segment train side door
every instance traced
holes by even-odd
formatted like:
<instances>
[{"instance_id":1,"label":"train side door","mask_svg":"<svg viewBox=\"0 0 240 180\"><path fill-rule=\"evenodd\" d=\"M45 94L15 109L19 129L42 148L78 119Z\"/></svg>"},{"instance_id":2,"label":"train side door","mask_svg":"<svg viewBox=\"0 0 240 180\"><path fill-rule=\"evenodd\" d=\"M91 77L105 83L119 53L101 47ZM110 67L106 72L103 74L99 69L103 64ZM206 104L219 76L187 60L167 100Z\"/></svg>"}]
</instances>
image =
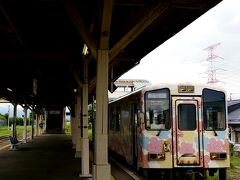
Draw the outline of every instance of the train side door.
<instances>
[{"instance_id":1,"label":"train side door","mask_svg":"<svg viewBox=\"0 0 240 180\"><path fill-rule=\"evenodd\" d=\"M132 106L131 113L131 117L132 115L131 120L132 120L131 123L131 132L132 136L131 136L133 144L132 142L132 159L133 157L132 161L134 162L132 162L134 167L137 167L137 157L138 153L137 140L137 122L138 114L137 105L138 104L134 103L130 106Z\"/></svg>"},{"instance_id":2,"label":"train side door","mask_svg":"<svg viewBox=\"0 0 240 180\"><path fill-rule=\"evenodd\" d=\"M173 134L175 143L174 144L174 167L203 167L202 152L202 130L200 127L200 119L201 114L200 107L201 99L195 96L194 99L174 97L172 102L173 108L173 116L175 116L173 124L174 129Z\"/></svg>"}]
</instances>

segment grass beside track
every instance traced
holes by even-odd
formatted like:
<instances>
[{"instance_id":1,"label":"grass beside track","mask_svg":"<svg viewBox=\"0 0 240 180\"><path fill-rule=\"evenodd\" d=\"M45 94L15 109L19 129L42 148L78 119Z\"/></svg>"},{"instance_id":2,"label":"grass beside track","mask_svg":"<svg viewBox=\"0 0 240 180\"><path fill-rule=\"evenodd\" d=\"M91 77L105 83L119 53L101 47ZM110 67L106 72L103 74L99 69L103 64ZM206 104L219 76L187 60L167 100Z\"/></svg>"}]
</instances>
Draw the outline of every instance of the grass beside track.
<instances>
[{"instance_id":1,"label":"grass beside track","mask_svg":"<svg viewBox=\"0 0 240 180\"><path fill-rule=\"evenodd\" d=\"M240 163L240 157L231 156L230 159L230 166L227 170L227 179L232 180L239 180ZM218 173L214 173L216 174L213 176L209 176L209 180L218 180L219 178Z\"/></svg>"},{"instance_id":2,"label":"grass beside track","mask_svg":"<svg viewBox=\"0 0 240 180\"><path fill-rule=\"evenodd\" d=\"M0 126L0 136L12 136L12 130L6 126ZM17 129L17 137L22 137L23 132L23 128L25 127L22 126L18 126L16 127ZM27 132L30 133L31 131L32 126L27 126Z\"/></svg>"}]
</instances>

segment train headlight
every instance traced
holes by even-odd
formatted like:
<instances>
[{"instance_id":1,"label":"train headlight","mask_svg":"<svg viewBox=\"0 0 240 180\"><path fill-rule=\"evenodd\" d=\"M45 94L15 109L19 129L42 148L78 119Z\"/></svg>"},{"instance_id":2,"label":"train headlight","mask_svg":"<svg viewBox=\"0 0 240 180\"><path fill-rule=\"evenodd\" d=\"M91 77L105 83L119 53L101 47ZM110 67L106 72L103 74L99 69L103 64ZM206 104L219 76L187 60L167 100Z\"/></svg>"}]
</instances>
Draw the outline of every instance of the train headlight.
<instances>
[{"instance_id":1,"label":"train headlight","mask_svg":"<svg viewBox=\"0 0 240 180\"><path fill-rule=\"evenodd\" d=\"M151 160L165 160L165 153L148 153L148 158L149 162Z\"/></svg>"},{"instance_id":2,"label":"train headlight","mask_svg":"<svg viewBox=\"0 0 240 180\"><path fill-rule=\"evenodd\" d=\"M227 154L225 153L212 152L211 154L210 152L210 159L213 160L222 160L227 159Z\"/></svg>"}]
</instances>

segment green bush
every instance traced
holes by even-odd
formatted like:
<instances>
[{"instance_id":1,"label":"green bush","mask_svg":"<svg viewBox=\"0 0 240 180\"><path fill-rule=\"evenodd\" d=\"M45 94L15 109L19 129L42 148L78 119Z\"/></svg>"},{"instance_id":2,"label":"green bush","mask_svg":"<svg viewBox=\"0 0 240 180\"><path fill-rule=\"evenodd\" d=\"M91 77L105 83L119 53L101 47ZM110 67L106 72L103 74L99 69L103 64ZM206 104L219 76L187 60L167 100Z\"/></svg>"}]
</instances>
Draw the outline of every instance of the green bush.
<instances>
[{"instance_id":1,"label":"green bush","mask_svg":"<svg viewBox=\"0 0 240 180\"><path fill-rule=\"evenodd\" d=\"M67 123L66 121L65 132L66 134L70 135L71 134L71 130L70 123L69 120Z\"/></svg>"},{"instance_id":2,"label":"green bush","mask_svg":"<svg viewBox=\"0 0 240 180\"><path fill-rule=\"evenodd\" d=\"M234 144L230 143L229 147L230 145L230 155L233 156L234 151L233 150Z\"/></svg>"},{"instance_id":3,"label":"green bush","mask_svg":"<svg viewBox=\"0 0 240 180\"><path fill-rule=\"evenodd\" d=\"M19 117L17 117L16 120L16 125L24 126L23 125L24 123L23 118ZM10 127L13 122L13 118L11 117L10 116L9 121ZM31 125L29 123L29 119L27 119L27 125Z\"/></svg>"}]
</instances>

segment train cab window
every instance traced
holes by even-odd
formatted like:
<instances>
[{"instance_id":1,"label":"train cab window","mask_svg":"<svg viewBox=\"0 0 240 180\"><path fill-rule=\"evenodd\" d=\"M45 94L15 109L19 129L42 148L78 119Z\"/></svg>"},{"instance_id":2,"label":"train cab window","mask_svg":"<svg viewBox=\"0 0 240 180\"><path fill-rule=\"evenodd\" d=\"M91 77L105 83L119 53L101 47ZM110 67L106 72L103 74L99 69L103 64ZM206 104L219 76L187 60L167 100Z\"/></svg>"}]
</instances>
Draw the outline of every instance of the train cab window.
<instances>
[{"instance_id":1,"label":"train cab window","mask_svg":"<svg viewBox=\"0 0 240 180\"><path fill-rule=\"evenodd\" d=\"M178 121L178 125L180 130L186 130L184 131L191 130L195 130L196 128L196 106L193 104L179 104L178 107L178 117L179 117Z\"/></svg>"},{"instance_id":2,"label":"train cab window","mask_svg":"<svg viewBox=\"0 0 240 180\"><path fill-rule=\"evenodd\" d=\"M226 126L226 111L225 98L225 94L222 92L208 89L204 89L203 92L203 112L204 128L207 130L225 130Z\"/></svg>"},{"instance_id":3,"label":"train cab window","mask_svg":"<svg viewBox=\"0 0 240 180\"><path fill-rule=\"evenodd\" d=\"M157 130L166 129L170 129L170 110L169 89L158 89L160 90L149 91L145 93L145 118L146 128L150 130Z\"/></svg>"}]
</instances>

